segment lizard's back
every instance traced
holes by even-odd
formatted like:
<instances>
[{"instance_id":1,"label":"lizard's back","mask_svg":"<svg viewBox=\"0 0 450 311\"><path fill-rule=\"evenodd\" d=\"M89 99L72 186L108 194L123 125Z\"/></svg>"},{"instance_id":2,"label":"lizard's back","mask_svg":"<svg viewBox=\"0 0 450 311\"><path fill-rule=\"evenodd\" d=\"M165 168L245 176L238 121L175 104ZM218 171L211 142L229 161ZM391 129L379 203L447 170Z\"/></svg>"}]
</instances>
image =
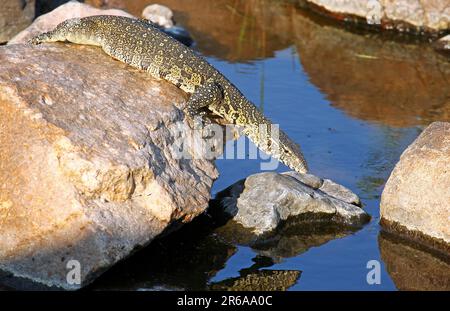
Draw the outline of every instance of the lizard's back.
<instances>
[{"instance_id":1,"label":"lizard's back","mask_svg":"<svg viewBox=\"0 0 450 311\"><path fill-rule=\"evenodd\" d=\"M54 30L40 35L32 39L32 43L63 41L101 46L107 54L132 66L146 71L156 78L163 79L172 83L187 93L194 93L212 81L215 86L219 87L222 99L218 102L207 107L214 113L230 122L244 127L244 133L260 148L279 159L291 168L300 172L307 172L307 166L299 147L280 131L279 139L275 140L267 136L261 137L260 125L271 126L271 122L227 79L204 59L192 50L161 31L146 21L126 17L101 15L81 18L70 19L58 25ZM202 93L206 100L212 93Z\"/></svg>"}]
</instances>

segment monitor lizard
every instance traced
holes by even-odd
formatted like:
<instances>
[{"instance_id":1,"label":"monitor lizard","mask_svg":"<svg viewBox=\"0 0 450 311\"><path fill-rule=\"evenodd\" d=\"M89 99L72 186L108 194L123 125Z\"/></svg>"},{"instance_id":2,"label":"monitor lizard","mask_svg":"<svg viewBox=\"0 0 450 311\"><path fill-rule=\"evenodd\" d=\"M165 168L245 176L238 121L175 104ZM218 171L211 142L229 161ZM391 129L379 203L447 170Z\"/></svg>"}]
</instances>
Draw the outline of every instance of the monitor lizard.
<instances>
[{"instance_id":1,"label":"monitor lizard","mask_svg":"<svg viewBox=\"0 0 450 311\"><path fill-rule=\"evenodd\" d=\"M184 112L192 119L199 116L204 117L207 110L231 123L242 127L243 131L255 145L268 154L279 160L290 168L300 173L305 173L309 170L299 146L295 143L283 132L277 128L273 131L272 122L267 118L223 75L202 57L198 55L191 49L159 30L148 21L118 16L101 15L81 18L73 18L60 23L54 30L37 35L30 40L30 44L38 44L46 42L67 41L72 43L99 46L110 56L132 66L146 71L157 79L163 79L175 85L184 91L191 94Z\"/></svg>"}]
</instances>

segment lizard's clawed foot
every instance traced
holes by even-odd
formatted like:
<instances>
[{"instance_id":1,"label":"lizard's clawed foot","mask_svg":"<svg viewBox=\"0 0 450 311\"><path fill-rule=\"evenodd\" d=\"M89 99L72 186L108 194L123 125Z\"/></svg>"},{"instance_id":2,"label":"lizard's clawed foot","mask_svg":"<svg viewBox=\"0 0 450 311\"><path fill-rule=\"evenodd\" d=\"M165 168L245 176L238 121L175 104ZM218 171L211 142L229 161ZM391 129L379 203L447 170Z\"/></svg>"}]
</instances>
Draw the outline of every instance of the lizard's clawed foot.
<instances>
[{"instance_id":1,"label":"lizard's clawed foot","mask_svg":"<svg viewBox=\"0 0 450 311\"><path fill-rule=\"evenodd\" d=\"M188 117L188 122L191 128L195 130L198 130L203 129L209 125L212 124L211 120L207 117L207 113L203 111L201 111L196 114L191 114L193 113L186 112L186 116Z\"/></svg>"}]
</instances>

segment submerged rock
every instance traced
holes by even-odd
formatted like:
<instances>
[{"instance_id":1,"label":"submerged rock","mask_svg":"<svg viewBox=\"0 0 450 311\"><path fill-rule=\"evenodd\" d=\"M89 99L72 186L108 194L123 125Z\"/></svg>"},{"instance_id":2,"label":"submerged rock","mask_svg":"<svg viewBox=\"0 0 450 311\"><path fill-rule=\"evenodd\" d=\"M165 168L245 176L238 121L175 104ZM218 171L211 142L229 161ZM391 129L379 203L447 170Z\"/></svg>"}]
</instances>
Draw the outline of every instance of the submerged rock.
<instances>
[{"instance_id":1,"label":"submerged rock","mask_svg":"<svg viewBox=\"0 0 450 311\"><path fill-rule=\"evenodd\" d=\"M346 1L324 0L299 0L301 4L313 5L313 8L329 14L338 19L342 19L346 20L355 17L365 20L369 24L373 24L378 25L384 28L394 28L401 31L423 31L438 32L450 29L450 0L429 0L425 1L417 0L401 0L397 1L387 0L350 0Z\"/></svg>"},{"instance_id":2,"label":"submerged rock","mask_svg":"<svg viewBox=\"0 0 450 311\"><path fill-rule=\"evenodd\" d=\"M115 263L151 241L160 234L189 221L204 211L208 205L211 186L218 173L212 160L180 158L173 147L180 134L180 125L186 124L181 110L186 103L186 95L176 87L163 81L156 81L148 75L113 59L96 47L56 43L37 46L13 45L0 48L0 147L0 268L19 276L51 286L74 289L84 286ZM76 278L68 282L68 272L80 267L81 285ZM190 127L181 127L185 134L190 135ZM193 146L185 146L187 152L191 155Z\"/></svg>"},{"instance_id":3,"label":"submerged rock","mask_svg":"<svg viewBox=\"0 0 450 311\"><path fill-rule=\"evenodd\" d=\"M31 24L35 16L35 0L10 0L1 2L0 17L0 44L8 42L11 38Z\"/></svg>"},{"instance_id":4,"label":"submerged rock","mask_svg":"<svg viewBox=\"0 0 450 311\"><path fill-rule=\"evenodd\" d=\"M423 132L404 152L388 180L382 194L380 207L381 223L385 229L399 233L439 248L450 254L450 126L449 122L435 122L428 126Z\"/></svg>"},{"instance_id":5,"label":"submerged rock","mask_svg":"<svg viewBox=\"0 0 450 311\"><path fill-rule=\"evenodd\" d=\"M349 190L328 180L317 183L317 177L303 176L296 173L281 174L269 172L252 175L237 183L218 194L217 199L223 207L226 214L230 215L234 221L246 228L250 228L257 235L272 231L283 221L293 216L312 221L327 221L333 223L338 223L344 226L360 226L368 221L370 217L359 205L359 198Z\"/></svg>"}]
</instances>

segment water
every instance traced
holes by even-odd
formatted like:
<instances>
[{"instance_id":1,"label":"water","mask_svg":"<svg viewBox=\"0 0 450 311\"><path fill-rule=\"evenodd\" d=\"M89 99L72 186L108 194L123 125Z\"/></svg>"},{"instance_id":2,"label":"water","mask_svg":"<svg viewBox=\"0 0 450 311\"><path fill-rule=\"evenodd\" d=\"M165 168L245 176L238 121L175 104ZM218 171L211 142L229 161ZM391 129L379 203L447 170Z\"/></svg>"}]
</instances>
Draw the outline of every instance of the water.
<instances>
[{"instance_id":1,"label":"water","mask_svg":"<svg viewBox=\"0 0 450 311\"><path fill-rule=\"evenodd\" d=\"M347 186L361 197L365 209L372 217L371 222L358 231L339 235L329 234L306 235L294 230L280 234L278 244L268 253L242 243L229 242L217 229L199 230L199 221L140 252L111 270L93 284L93 288L149 289L153 288L188 289L214 288L214 284L223 284L248 275L265 278L261 271L288 271L278 279L290 290L361 290L438 289L440 282L448 285L448 266L426 253L381 234L379 224L379 203L384 184L403 151L420 133L425 126L435 120L450 121L450 60L432 50L427 43L370 32L345 28L301 10L289 1L255 1L208 0L181 1L159 0L175 10L175 17L194 37L196 50L205 57L237 86L296 142L300 143L313 173ZM260 171L260 160L217 160L220 176L213 186L213 195L242 178ZM381 264L381 285L369 285L366 280L369 260L378 260ZM110 1L112 6L122 7L137 15L150 1ZM403 268L406 262L414 267L414 274ZM278 171L286 171L286 167L280 165ZM402 249L396 254L392 249Z\"/></svg>"}]
</instances>

